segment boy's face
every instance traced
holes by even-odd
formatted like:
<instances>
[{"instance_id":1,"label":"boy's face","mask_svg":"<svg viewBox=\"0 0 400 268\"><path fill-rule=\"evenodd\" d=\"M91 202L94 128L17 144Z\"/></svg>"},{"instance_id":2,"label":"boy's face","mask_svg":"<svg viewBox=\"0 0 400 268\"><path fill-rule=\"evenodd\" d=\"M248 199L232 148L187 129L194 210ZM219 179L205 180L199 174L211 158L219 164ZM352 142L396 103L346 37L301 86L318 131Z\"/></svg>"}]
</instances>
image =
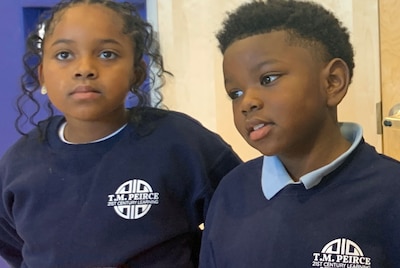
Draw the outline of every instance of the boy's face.
<instances>
[{"instance_id":1,"label":"boy's face","mask_svg":"<svg viewBox=\"0 0 400 268\"><path fill-rule=\"evenodd\" d=\"M46 37L43 49L43 60L39 70L41 84L46 86L51 102L69 119L88 121L112 120L124 113L126 96L135 78L133 69L134 55L132 42L129 37L122 32L123 22L114 11L97 4L77 4L56 15L52 28Z\"/></svg>"},{"instance_id":2,"label":"boy's face","mask_svg":"<svg viewBox=\"0 0 400 268\"><path fill-rule=\"evenodd\" d=\"M226 91L232 99L235 126L246 141L252 146L265 155L300 156L308 153L319 142L324 140L324 127L332 122L332 115L327 103L326 82L324 68L325 64L316 58L316 53L311 54L308 48L288 45L285 31L276 31L274 32L252 36L235 42L227 48L224 54L223 68Z\"/></svg>"}]
</instances>

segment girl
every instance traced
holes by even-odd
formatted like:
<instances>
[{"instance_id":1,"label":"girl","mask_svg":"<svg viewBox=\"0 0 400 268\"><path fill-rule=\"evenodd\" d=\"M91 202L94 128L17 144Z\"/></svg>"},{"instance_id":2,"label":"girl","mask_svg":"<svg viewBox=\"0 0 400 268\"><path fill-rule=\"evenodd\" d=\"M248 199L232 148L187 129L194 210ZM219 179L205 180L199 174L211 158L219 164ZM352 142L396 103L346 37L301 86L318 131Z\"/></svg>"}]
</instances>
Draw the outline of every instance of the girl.
<instances>
[{"instance_id":1,"label":"girl","mask_svg":"<svg viewBox=\"0 0 400 268\"><path fill-rule=\"evenodd\" d=\"M70 0L59 2L40 25L44 25L44 35L33 33L28 39L28 50L24 59L26 72L23 78L22 94L18 103L20 115L16 122L17 128L24 136L8 150L0 162L0 254L14 267L195 267L197 262L200 232L198 226L203 222L210 198L221 178L241 161L219 136L207 130L190 117L179 113L148 107L148 96L143 89L138 90L148 76L150 81L163 80L165 71L160 53L151 51L155 46L151 25L142 20L132 5L108 0ZM36 124L34 117L39 108L30 115L23 106L27 98L39 106L39 101L34 97L37 91L47 94L51 103L49 118ZM125 101L129 91L138 97L138 105L126 110ZM26 134L20 125L25 115L36 127ZM158 67L158 72L148 74L145 61ZM52 105L63 114L56 116Z\"/></svg>"}]
</instances>

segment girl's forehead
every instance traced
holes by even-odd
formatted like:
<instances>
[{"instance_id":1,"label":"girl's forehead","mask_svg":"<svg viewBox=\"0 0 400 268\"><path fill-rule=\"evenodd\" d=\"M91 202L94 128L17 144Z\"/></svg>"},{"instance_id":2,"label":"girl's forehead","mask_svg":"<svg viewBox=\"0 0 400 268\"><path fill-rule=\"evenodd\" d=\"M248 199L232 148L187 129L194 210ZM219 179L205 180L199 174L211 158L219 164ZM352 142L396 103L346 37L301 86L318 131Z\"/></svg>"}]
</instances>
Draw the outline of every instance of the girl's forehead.
<instances>
[{"instance_id":1,"label":"girl's forehead","mask_svg":"<svg viewBox=\"0 0 400 268\"><path fill-rule=\"evenodd\" d=\"M44 41L44 50L56 44L74 44L78 45L93 44L100 42L112 41L130 49L132 48L132 41L129 35L123 32L124 27L123 20L114 10L99 4L78 4L67 8L55 16L53 21L45 34Z\"/></svg>"},{"instance_id":2,"label":"girl's forehead","mask_svg":"<svg viewBox=\"0 0 400 268\"><path fill-rule=\"evenodd\" d=\"M49 28L53 31L60 24L67 28L70 25L74 26L76 24L83 24L91 21L95 27L96 23L102 22L104 23L99 23L103 26L106 25L111 26L115 29L120 29L122 32L123 23L122 19L117 12L106 6L97 3L93 4L83 3L78 3L67 7L64 9L59 11L54 14L54 18Z\"/></svg>"}]
</instances>

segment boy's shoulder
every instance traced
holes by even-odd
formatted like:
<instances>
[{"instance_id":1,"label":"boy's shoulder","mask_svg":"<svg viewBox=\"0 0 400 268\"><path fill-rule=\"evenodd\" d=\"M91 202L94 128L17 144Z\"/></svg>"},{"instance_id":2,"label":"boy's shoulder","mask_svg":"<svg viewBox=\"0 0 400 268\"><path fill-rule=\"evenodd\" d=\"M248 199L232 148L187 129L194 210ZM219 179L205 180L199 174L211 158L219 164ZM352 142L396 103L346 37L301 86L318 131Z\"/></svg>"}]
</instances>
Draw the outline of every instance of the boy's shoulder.
<instances>
[{"instance_id":1,"label":"boy's shoulder","mask_svg":"<svg viewBox=\"0 0 400 268\"><path fill-rule=\"evenodd\" d=\"M263 156L261 156L256 158L249 160L237 166L228 173L224 177L219 186L219 188L243 188L244 184L255 184L260 185L261 176L262 172L263 160Z\"/></svg>"},{"instance_id":2,"label":"boy's shoulder","mask_svg":"<svg viewBox=\"0 0 400 268\"><path fill-rule=\"evenodd\" d=\"M397 160L376 151L374 147L363 141L362 141L351 155L345 159L343 163L335 170L330 175L341 181L343 179L350 181L351 180L365 179L373 181L377 184L381 184L382 183L388 185L385 181L391 181L395 180L400 188L400 161ZM259 157L241 164L236 167L224 177L220 184L219 188L230 189L235 188L239 189L244 187L249 184L254 184L261 185L260 181L261 179L263 167L263 156Z\"/></svg>"},{"instance_id":3,"label":"boy's shoulder","mask_svg":"<svg viewBox=\"0 0 400 268\"><path fill-rule=\"evenodd\" d=\"M383 172L386 171L396 172L400 172L400 161L393 158L382 153L377 152L375 148L369 144L365 142L361 142L356 151L351 158L353 164L361 169L359 170L366 169L368 170L373 169L379 169Z\"/></svg>"}]
</instances>

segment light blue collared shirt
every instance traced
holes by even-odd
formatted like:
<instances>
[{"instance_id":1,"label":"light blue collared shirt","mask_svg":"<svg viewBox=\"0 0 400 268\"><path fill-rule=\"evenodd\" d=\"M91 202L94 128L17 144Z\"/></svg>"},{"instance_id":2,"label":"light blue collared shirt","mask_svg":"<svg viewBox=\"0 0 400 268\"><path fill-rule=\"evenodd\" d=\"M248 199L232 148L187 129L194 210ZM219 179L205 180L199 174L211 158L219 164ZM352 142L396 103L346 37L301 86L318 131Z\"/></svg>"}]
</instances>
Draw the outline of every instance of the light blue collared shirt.
<instances>
[{"instance_id":1,"label":"light blue collared shirt","mask_svg":"<svg viewBox=\"0 0 400 268\"><path fill-rule=\"evenodd\" d=\"M294 182L277 156L264 156L263 161L261 180L262 188L264 194L267 199L271 199L273 197L281 190L289 184L298 184L303 183L303 184L307 190L319 184L323 177L337 168L344 161L360 142L362 138L362 130L361 126L355 123L341 123L340 128L342 134L348 141L352 143L351 147L345 152L332 162L327 165L304 175L300 177L299 182Z\"/></svg>"}]
</instances>

